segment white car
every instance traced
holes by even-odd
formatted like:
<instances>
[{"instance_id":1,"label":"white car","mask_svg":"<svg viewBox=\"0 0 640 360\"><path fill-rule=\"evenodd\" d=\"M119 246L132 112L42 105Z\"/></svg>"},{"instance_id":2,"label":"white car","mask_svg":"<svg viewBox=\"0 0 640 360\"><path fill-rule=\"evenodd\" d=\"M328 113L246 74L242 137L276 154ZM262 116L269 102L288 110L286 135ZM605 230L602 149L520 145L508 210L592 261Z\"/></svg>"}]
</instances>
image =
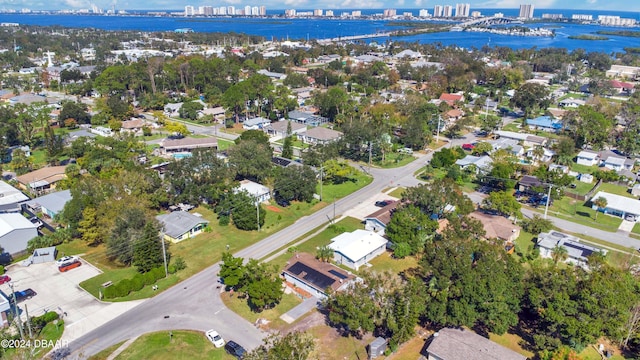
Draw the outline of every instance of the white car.
<instances>
[{"instance_id":1,"label":"white car","mask_svg":"<svg viewBox=\"0 0 640 360\"><path fill-rule=\"evenodd\" d=\"M214 345L217 348L224 347L225 343L224 339L214 330L209 330L206 332L206 336Z\"/></svg>"},{"instance_id":2,"label":"white car","mask_svg":"<svg viewBox=\"0 0 640 360\"><path fill-rule=\"evenodd\" d=\"M64 256L56 261L56 265L59 266L60 266L66 263L70 263L78 259L77 258L76 256Z\"/></svg>"}]
</instances>

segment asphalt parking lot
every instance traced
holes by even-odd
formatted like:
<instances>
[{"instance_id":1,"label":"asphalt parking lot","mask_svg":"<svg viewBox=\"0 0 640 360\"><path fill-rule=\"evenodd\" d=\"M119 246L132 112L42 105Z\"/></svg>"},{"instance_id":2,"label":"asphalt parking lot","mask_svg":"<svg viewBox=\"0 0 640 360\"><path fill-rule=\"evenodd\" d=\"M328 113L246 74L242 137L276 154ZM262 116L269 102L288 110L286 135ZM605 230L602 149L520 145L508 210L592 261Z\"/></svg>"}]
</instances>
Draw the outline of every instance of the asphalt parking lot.
<instances>
[{"instance_id":1,"label":"asphalt parking lot","mask_svg":"<svg viewBox=\"0 0 640 360\"><path fill-rule=\"evenodd\" d=\"M31 265L26 267L19 264L15 264L7 268L7 274L11 277L14 290L19 291L30 288L36 291L37 295L20 303L19 307L22 311L23 321L25 314L25 304L30 316L39 316L48 311L57 311L65 321L65 331L62 339L71 340L102 324L130 308L140 303L139 301L122 303L104 303L96 299L91 295L80 288L79 283L100 274L100 270L82 260L82 265L63 273L58 270L55 262ZM7 295L11 297L12 291L10 285L8 283L0 285L0 289Z\"/></svg>"}]
</instances>

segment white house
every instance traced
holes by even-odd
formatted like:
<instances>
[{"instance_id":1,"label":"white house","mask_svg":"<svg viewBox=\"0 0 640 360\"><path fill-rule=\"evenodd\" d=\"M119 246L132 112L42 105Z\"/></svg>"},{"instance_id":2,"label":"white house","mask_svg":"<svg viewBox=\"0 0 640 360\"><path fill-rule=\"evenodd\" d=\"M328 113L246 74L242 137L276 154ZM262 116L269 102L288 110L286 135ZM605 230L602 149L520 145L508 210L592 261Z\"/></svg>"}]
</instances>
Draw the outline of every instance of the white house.
<instances>
[{"instance_id":1,"label":"white house","mask_svg":"<svg viewBox=\"0 0 640 360\"><path fill-rule=\"evenodd\" d=\"M467 155L465 158L457 160L455 163L457 165L463 170L475 165L475 173L478 174L481 172L490 172L492 165L492 158L486 155L480 156Z\"/></svg>"},{"instance_id":2,"label":"white house","mask_svg":"<svg viewBox=\"0 0 640 360\"><path fill-rule=\"evenodd\" d=\"M19 190L3 181L0 181L0 212L20 212L21 208L20 203L29 200L27 196Z\"/></svg>"},{"instance_id":3,"label":"white house","mask_svg":"<svg viewBox=\"0 0 640 360\"><path fill-rule=\"evenodd\" d=\"M576 160L576 163L582 165L590 166L594 166L598 164L598 153L593 152L585 150L583 150L578 153Z\"/></svg>"},{"instance_id":4,"label":"white house","mask_svg":"<svg viewBox=\"0 0 640 360\"><path fill-rule=\"evenodd\" d=\"M387 240L378 234L374 232L359 229L349 233L343 233L333 238L329 246L334 252L334 260L338 263L357 270L362 266L385 251Z\"/></svg>"},{"instance_id":5,"label":"white house","mask_svg":"<svg viewBox=\"0 0 640 360\"><path fill-rule=\"evenodd\" d=\"M616 171L627 170L631 171L635 165L635 161L619 155L611 151L603 151L599 154L601 161L601 166Z\"/></svg>"},{"instance_id":6,"label":"white house","mask_svg":"<svg viewBox=\"0 0 640 360\"><path fill-rule=\"evenodd\" d=\"M270 119L266 119L261 117L255 117L257 118L248 119L243 122L243 129L248 130L259 130L271 123Z\"/></svg>"},{"instance_id":7,"label":"white house","mask_svg":"<svg viewBox=\"0 0 640 360\"><path fill-rule=\"evenodd\" d=\"M271 196L269 188L265 186L255 182L245 179L240 182L240 186L234 191L237 192L246 191L249 195L255 199L256 204L266 202L270 200Z\"/></svg>"},{"instance_id":8,"label":"white house","mask_svg":"<svg viewBox=\"0 0 640 360\"><path fill-rule=\"evenodd\" d=\"M373 213L364 218L365 226L365 230L373 231L383 236L385 235L386 228L390 221L393 213L399 204L399 201L391 201L385 206L381 208Z\"/></svg>"},{"instance_id":9,"label":"white house","mask_svg":"<svg viewBox=\"0 0 640 360\"><path fill-rule=\"evenodd\" d=\"M0 245L4 250L4 252L11 254L18 254L23 252L27 249L28 241L38 236L37 230L37 226L19 213L8 213L4 214L0 214Z\"/></svg>"},{"instance_id":10,"label":"white house","mask_svg":"<svg viewBox=\"0 0 640 360\"><path fill-rule=\"evenodd\" d=\"M593 209L597 211L601 211L606 214L620 217L626 220L636 222L640 221L640 201L637 199L610 193L599 191L591 200ZM600 197L606 199L607 203L604 208L598 208L593 202Z\"/></svg>"},{"instance_id":11,"label":"white house","mask_svg":"<svg viewBox=\"0 0 640 360\"><path fill-rule=\"evenodd\" d=\"M540 251L540 256L544 258L552 258L556 247L563 247L567 252L567 258L565 262L586 268L587 266L588 258L591 254L601 252L604 256L608 251L603 249L582 243L580 241L577 237L555 231L552 231L548 233L540 233L537 238L537 246Z\"/></svg>"}]
</instances>

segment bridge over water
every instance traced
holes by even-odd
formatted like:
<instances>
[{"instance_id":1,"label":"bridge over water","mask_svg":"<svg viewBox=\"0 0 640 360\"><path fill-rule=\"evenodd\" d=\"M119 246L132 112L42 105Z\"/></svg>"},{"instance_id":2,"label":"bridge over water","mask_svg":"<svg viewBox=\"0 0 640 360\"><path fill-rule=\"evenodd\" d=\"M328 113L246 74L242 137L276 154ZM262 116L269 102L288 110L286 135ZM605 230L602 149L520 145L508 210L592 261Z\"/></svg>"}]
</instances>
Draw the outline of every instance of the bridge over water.
<instances>
[{"instance_id":1,"label":"bridge over water","mask_svg":"<svg viewBox=\"0 0 640 360\"><path fill-rule=\"evenodd\" d=\"M476 26L480 25L483 26L499 25L514 24L522 24L522 21L510 18L491 16L493 17L487 17L470 20L462 23L456 26L464 28L465 27Z\"/></svg>"}]
</instances>

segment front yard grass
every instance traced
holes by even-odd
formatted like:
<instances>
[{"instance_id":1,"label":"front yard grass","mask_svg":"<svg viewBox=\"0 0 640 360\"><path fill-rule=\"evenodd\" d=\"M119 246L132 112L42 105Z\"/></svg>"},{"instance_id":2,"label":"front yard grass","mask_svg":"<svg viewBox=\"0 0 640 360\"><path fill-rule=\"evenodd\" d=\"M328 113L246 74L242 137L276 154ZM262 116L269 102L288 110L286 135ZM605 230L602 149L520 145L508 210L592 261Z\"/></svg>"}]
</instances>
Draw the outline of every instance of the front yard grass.
<instances>
[{"instance_id":1,"label":"front yard grass","mask_svg":"<svg viewBox=\"0 0 640 360\"><path fill-rule=\"evenodd\" d=\"M218 150L220 151L224 151L235 144L233 141L220 138L217 139L218 143Z\"/></svg>"},{"instance_id":2,"label":"front yard grass","mask_svg":"<svg viewBox=\"0 0 640 360\"><path fill-rule=\"evenodd\" d=\"M391 251L387 250L386 252L376 257L369 262L373 268L363 267L361 269L366 271L370 269L377 272L389 271L393 274L400 274L405 271L412 268L416 268L418 265L418 259L412 256L402 259L394 258Z\"/></svg>"},{"instance_id":3,"label":"front yard grass","mask_svg":"<svg viewBox=\"0 0 640 360\"><path fill-rule=\"evenodd\" d=\"M569 198L570 197L563 197L562 199L554 201L553 205L550 206L549 213L554 216L568 220L583 225L607 231L616 232L622 221L621 218L599 213L596 219L596 211L589 207L584 205L584 202ZM538 210L543 213L545 208L541 206Z\"/></svg>"},{"instance_id":4,"label":"front yard grass","mask_svg":"<svg viewBox=\"0 0 640 360\"><path fill-rule=\"evenodd\" d=\"M586 183L578 180L574 180L573 185L574 183L576 187L572 189L566 189L565 191L580 195L586 195L595 185L595 183Z\"/></svg>"},{"instance_id":5,"label":"front yard grass","mask_svg":"<svg viewBox=\"0 0 640 360\"><path fill-rule=\"evenodd\" d=\"M631 233L638 234L640 235L640 223L636 223L633 228Z\"/></svg>"},{"instance_id":6,"label":"front yard grass","mask_svg":"<svg viewBox=\"0 0 640 360\"><path fill-rule=\"evenodd\" d=\"M603 191L609 193L627 197L635 199L637 199L637 198L633 196L628 192L628 188L626 186L622 186L611 183L607 183L603 182L599 187L596 192L597 194L597 191Z\"/></svg>"},{"instance_id":7,"label":"front yard grass","mask_svg":"<svg viewBox=\"0 0 640 360\"><path fill-rule=\"evenodd\" d=\"M160 280L156 283L160 290L168 288L221 260L222 254L226 251L235 252L261 240L290 225L300 218L331 204L336 199L341 198L369 184L373 178L359 172L352 181L337 185L329 184L323 185L323 196L326 201L319 202L315 200L310 203L302 203L294 202L289 206L285 208L275 205L263 205L267 212L265 223L260 231L241 231L231 224L227 226L221 226L215 213L211 209L204 207L198 207L192 212L199 213L204 218L210 221L209 226L211 230L189 239L170 245L168 249L172 258L180 257L186 262L187 268ZM109 281L115 283L126 278L132 278L138 271L133 267L117 266L106 257L106 245L90 247L78 239L69 243L63 244L59 247L59 251L65 255L84 254L83 258L99 268L104 273L80 283L81 287L99 299L102 284ZM146 286L141 290L124 297L115 299L111 301L126 301L147 298L153 296L154 292L151 286Z\"/></svg>"},{"instance_id":8,"label":"front yard grass","mask_svg":"<svg viewBox=\"0 0 640 360\"><path fill-rule=\"evenodd\" d=\"M227 291L221 294L221 298L225 305L229 309L251 323L255 323L259 319L264 319L268 321L270 329L280 329L288 325L279 317L301 303L302 299L295 294L292 293L283 295L282 300L273 308L264 310L261 312L254 312L248 304L246 297L239 297L237 293L232 293Z\"/></svg>"},{"instance_id":9,"label":"front yard grass","mask_svg":"<svg viewBox=\"0 0 640 360\"><path fill-rule=\"evenodd\" d=\"M397 187L397 188L390 192L388 195L396 198L401 199L405 191L405 188L401 187Z\"/></svg>"},{"instance_id":10,"label":"front yard grass","mask_svg":"<svg viewBox=\"0 0 640 360\"><path fill-rule=\"evenodd\" d=\"M580 164L573 162L572 162L570 167L572 171L574 171L583 174L591 174L600 169L596 166L589 166Z\"/></svg>"},{"instance_id":11,"label":"front yard grass","mask_svg":"<svg viewBox=\"0 0 640 360\"><path fill-rule=\"evenodd\" d=\"M218 360L235 359L226 353L223 348L218 349L214 347L212 343L207 340L203 333L194 331L175 330L173 331L161 331L143 335L134 341L131 345L115 358L116 360L135 359L156 360L166 360L169 354L171 359L180 360L195 360L204 359Z\"/></svg>"},{"instance_id":12,"label":"front yard grass","mask_svg":"<svg viewBox=\"0 0 640 360\"><path fill-rule=\"evenodd\" d=\"M415 157L412 155L395 152L391 152L385 155L385 161L376 161L372 163L382 168L393 168L405 166L415 160Z\"/></svg>"},{"instance_id":13,"label":"front yard grass","mask_svg":"<svg viewBox=\"0 0 640 360\"><path fill-rule=\"evenodd\" d=\"M499 344L520 354L525 356L530 359L534 358L534 353L526 350L521 347L520 344L522 342L522 338L518 335L507 332L506 334L499 335L492 333L489 334L489 339Z\"/></svg>"}]
</instances>

